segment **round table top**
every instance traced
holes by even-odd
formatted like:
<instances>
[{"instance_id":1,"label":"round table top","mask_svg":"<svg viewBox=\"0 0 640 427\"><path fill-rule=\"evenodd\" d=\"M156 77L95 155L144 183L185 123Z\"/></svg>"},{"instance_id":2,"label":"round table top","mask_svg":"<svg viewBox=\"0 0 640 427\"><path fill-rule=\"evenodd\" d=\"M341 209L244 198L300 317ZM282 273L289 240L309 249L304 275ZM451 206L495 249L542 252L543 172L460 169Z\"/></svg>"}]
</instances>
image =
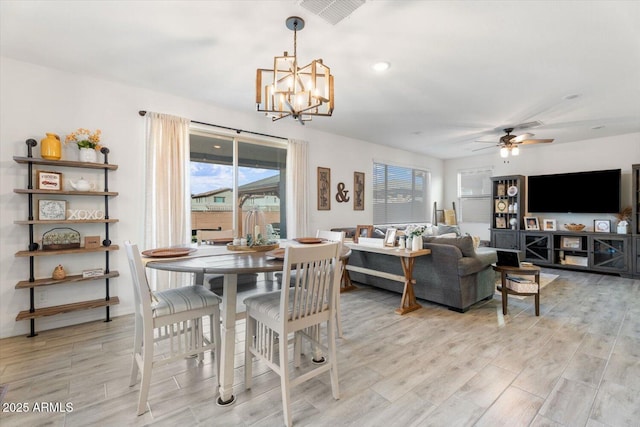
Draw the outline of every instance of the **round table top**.
<instances>
[{"instance_id":1,"label":"round table top","mask_svg":"<svg viewBox=\"0 0 640 427\"><path fill-rule=\"evenodd\" d=\"M501 272L521 274L540 274L541 268L537 266L533 265L529 266L522 266L517 267L509 266L500 266L493 264L492 266L495 271Z\"/></svg>"},{"instance_id":2,"label":"round table top","mask_svg":"<svg viewBox=\"0 0 640 427\"><path fill-rule=\"evenodd\" d=\"M212 274L217 274L234 273L241 274L263 272L273 272L282 270L283 264L282 260L268 257L263 252L247 252L224 255L195 257L191 258L164 260L160 259L148 262L146 266L153 269L184 272Z\"/></svg>"},{"instance_id":3,"label":"round table top","mask_svg":"<svg viewBox=\"0 0 640 427\"><path fill-rule=\"evenodd\" d=\"M243 274L263 272L273 272L282 271L283 267L283 260L268 256L266 252L236 252L225 255L200 256L192 257L185 257L181 259L155 259L146 263L147 267L160 270L183 272L213 274ZM344 248L340 255L341 259L347 258L351 253L350 248Z\"/></svg>"}]
</instances>

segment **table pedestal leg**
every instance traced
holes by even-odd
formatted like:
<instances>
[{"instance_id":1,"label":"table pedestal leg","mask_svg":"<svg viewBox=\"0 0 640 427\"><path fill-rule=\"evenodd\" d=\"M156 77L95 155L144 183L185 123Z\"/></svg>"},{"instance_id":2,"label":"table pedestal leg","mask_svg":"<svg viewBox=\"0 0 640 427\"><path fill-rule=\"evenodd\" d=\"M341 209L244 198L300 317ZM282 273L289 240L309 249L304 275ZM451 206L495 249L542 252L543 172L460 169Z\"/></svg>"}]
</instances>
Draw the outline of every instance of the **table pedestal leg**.
<instances>
[{"instance_id":1,"label":"table pedestal leg","mask_svg":"<svg viewBox=\"0 0 640 427\"><path fill-rule=\"evenodd\" d=\"M396 309L396 313L401 314L401 315L421 308L421 305L417 302L414 291L413 286L414 281L412 275L415 258L402 257L400 258L405 278L404 289L400 308Z\"/></svg>"},{"instance_id":2,"label":"table pedestal leg","mask_svg":"<svg viewBox=\"0 0 640 427\"><path fill-rule=\"evenodd\" d=\"M225 274L223 284L223 295L221 331L221 343L216 343L216 345L221 345L221 352L219 386L220 397L215 401L219 405L224 406L232 404L235 400L233 393L234 369L235 337L236 311L237 289L237 274Z\"/></svg>"}]
</instances>

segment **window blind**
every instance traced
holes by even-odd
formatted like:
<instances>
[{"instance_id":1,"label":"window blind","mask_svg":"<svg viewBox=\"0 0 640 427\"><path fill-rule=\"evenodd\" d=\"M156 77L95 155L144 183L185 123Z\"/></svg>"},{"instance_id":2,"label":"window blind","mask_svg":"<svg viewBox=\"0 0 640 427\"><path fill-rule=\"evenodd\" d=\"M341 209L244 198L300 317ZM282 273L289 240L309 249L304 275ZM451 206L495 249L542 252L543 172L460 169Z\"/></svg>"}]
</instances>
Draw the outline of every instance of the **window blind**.
<instances>
[{"instance_id":1,"label":"window blind","mask_svg":"<svg viewBox=\"0 0 640 427\"><path fill-rule=\"evenodd\" d=\"M425 222L427 218L427 192L429 175L427 171L405 167L378 163L374 163L373 168L373 219L375 224Z\"/></svg>"},{"instance_id":2,"label":"window blind","mask_svg":"<svg viewBox=\"0 0 640 427\"><path fill-rule=\"evenodd\" d=\"M491 201L491 182L492 168L486 167L476 169L460 170L458 173L458 195L460 208L458 213L460 222L471 222L490 223Z\"/></svg>"}]
</instances>

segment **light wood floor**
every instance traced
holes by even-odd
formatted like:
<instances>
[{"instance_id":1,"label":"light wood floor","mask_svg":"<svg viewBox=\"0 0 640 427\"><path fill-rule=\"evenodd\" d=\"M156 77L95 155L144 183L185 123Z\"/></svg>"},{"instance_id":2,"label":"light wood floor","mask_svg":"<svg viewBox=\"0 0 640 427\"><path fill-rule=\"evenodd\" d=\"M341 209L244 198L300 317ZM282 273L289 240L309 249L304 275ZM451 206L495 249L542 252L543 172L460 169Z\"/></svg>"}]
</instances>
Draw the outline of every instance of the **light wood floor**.
<instances>
[{"instance_id":1,"label":"light wood floor","mask_svg":"<svg viewBox=\"0 0 640 427\"><path fill-rule=\"evenodd\" d=\"M341 400L332 399L328 374L294 388L293 419L296 426L350 425L370 426L640 426L640 281L609 276L559 270L544 270L560 276L543 290L540 317L534 317L532 297L509 300L510 313L503 317L498 296L461 314L421 301L424 308L401 317L393 313L401 296L365 286L342 295L344 338L338 341ZM2 409L9 409L7 403L26 403L32 409L37 402L71 403L74 411L51 413L0 413L0 426L135 426L139 425L168 426L271 426L283 423L278 377L256 361L254 387L249 391L243 390L243 321L239 326L236 366L236 404L225 408L214 405L215 370L210 353L199 367L194 360L182 360L154 371L149 398L150 411L138 418L135 414L139 387L128 387L132 342L132 316L123 316L108 323L98 322L42 332L35 338L16 337L0 340L0 384L8 386Z\"/></svg>"}]
</instances>

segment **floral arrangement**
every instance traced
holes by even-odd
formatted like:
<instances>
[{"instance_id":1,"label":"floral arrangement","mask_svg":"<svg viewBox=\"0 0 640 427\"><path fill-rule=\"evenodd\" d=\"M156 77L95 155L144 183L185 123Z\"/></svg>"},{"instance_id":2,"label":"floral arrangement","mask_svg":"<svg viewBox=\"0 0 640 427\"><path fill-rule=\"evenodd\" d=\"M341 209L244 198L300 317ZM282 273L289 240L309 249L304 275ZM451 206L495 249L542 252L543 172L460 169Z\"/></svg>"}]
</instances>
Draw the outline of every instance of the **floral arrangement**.
<instances>
[{"instance_id":1,"label":"floral arrangement","mask_svg":"<svg viewBox=\"0 0 640 427\"><path fill-rule=\"evenodd\" d=\"M405 235L409 236L410 237L417 237L422 236L425 232L427 228L425 225L408 225L405 230Z\"/></svg>"},{"instance_id":2,"label":"floral arrangement","mask_svg":"<svg viewBox=\"0 0 640 427\"><path fill-rule=\"evenodd\" d=\"M92 133L89 129L80 128L65 137L65 144L68 143L75 142L79 148L89 148L97 150L101 150L101 145L98 143L100 142L101 130L99 129Z\"/></svg>"},{"instance_id":3,"label":"floral arrangement","mask_svg":"<svg viewBox=\"0 0 640 427\"><path fill-rule=\"evenodd\" d=\"M632 208L629 206L625 208L620 212L616 214L615 213L616 218L620 221L630 221L632 212Z\"/></svg>"}]
</instances>

